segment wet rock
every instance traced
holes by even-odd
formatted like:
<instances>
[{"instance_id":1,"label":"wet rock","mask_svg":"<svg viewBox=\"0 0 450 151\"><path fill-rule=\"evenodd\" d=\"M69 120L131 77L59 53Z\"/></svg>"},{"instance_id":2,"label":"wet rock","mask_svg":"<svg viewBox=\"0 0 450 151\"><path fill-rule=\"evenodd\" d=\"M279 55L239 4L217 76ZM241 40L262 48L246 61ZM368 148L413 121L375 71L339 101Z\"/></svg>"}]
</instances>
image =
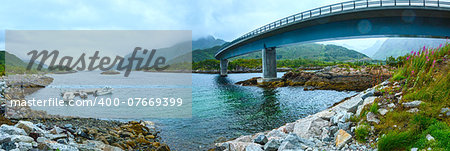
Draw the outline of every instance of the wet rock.
<instances>
[{"instance_id":1,"label":"wet rock","mask_svg":"<svg viewBox=\"0 0 450 151\"><path fill-rule=\"evenodd\" d=\"M258 144L253 143L249 145L245 148L245 151L263 151L262 146Z\"/></svg>"},{"instance_id":2,"label":"wet rock","mask_svg":"<svg viewBox=\"0 0 450 151\"><path fill-rule=\"evenodd\" d=\"M9 126L9 125L4 124L0 126L0 132L1 132L11 135L27 135L27 134L24 130L13 126Z\"/></svg>"},{"instance_id":3,"label":"wet rock","mask_svg":"<svg viewBox=\"0 0 450 151\"><path fill-rule=\"evenodd\" d=\"M375 117L377 116L373 113L371 112L370 112L366 115L367 122L368 121L369 122L373 122L377 124L381 121Z\"/></svg>"},{"instance_id":4,"label":"wet rock","mask_svg":"<svg viewBox=\"0 0 450 151\"><path fill-rule=\"evenodd\" d=\"M258 135L257 138L255 138L253 142L261 145L265 145L268 141L267 137L264 135Z\"/></svg>"},{"instance_id":5,"label":"wet rock","mask_svg":"<svg viewBox=\"0 0 450 151\"><path fill-rule=\"evenodd\" d=\"M282 140L280 139L272 139L264 145L264 150L267 151L277 151L282 142Z\"/></svg>"},{"instance_id":6,"label":"wet rock","mask_svg":"<svg viewBox=\"0 0 450 151\"><path fill-rule=\"evenodd\" d=\"M387 109L380 109L377 111L381 114L379 115L384 115L389 111Z\"/></svg>"},{"instance_id":7,"label":"wet rock","mask_svg":"<svg viewBox=\"0 0 450 151\"><path fill-rule=\"evenodd\" d=\"M422 102L423 101L416 100L415 101L402 103L403 106L407 108L414 108L419 106Z\"/></svg>"},{"instance_id":8,"label":"wet rock","mask_svg":"<svg viewBox=\"0 0 450 151\"><path fill-rule=\"evenodd\" d=\"M350 139L351 141L352 136L345 131L341 129L337 132L335 142L335 144L338 149L341 149Z\"/></svg>"}]
</instances>

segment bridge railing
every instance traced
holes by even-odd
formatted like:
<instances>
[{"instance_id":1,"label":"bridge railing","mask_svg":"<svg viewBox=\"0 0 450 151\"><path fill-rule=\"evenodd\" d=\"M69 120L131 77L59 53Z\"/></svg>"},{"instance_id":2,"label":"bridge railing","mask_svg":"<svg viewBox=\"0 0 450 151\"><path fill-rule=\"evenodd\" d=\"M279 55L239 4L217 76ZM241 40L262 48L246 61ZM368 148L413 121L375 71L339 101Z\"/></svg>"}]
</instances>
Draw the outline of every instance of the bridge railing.
<instances>
[{"instance_id":1,"label":"bridge railing","mask_svg":"<svg viewBox=\"0 0 450 151\"><path fill-rule=\"evenodd\" d=\"M303 21L318 17L324 15L341 12L348 11L372 8L381 7L434 7L450 8L450 0L357 0L355 1L350 1L329 5L313 9L299 13L286 17L265 25L261 27L249 32L225 45L219 50L223 50L222 48L226 48L237 42L247 38L261 34L281 27L286 25Z\"/></svg>"}]
</instances>

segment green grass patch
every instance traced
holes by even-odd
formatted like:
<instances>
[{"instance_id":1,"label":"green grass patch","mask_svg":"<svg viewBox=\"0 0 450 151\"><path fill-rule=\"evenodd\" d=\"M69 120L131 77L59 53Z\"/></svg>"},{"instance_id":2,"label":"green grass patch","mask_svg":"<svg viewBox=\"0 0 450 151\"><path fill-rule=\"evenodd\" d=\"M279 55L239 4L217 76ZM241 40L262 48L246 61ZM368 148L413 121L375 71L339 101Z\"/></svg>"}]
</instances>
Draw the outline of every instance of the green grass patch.
<instances>
[{"instance_id":1,"label":"green grass patch","mask_svg":"<svg viewBox=\"0 0 450 151\"><path fill-rule=\"evenodd\" d=\"M371 106L369 111L375 114L379 113L378 112L378 107L379 109L378 104L377 102L374 102Z\"/></svg>"},{"instance_id":2,"label":"green grass patch","mask_svg":"<svg viewBox=\"0 0 450 151\"><path fill-rule=\"evenodd\" d=\"M364 124L365 125L362 125L358 126L355 130L355 138L358 142L365 143L367 140L367 138L369 134L369 126Z\"/></svg>"}]
</instances>

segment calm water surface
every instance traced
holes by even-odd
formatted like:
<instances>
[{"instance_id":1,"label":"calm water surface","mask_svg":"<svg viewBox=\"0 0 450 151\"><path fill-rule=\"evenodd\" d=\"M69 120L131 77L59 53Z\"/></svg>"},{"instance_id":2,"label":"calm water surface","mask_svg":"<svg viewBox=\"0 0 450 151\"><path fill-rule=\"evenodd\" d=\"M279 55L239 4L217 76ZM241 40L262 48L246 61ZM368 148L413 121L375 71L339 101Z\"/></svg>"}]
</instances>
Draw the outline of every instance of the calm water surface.
<instances>
[{"instance_id":1,"label":"calm water surface","mask_svg":"<svg viewBox=\"0 0 450 151\"><path fill-rule=\"evenodd\" d=\"M303 91L303 87L286 87L274 89L266 89L255 87L234 85L235 82L255 77L261 76L261 73L246 73L242 74L231 74L227 77L221 77L215 74L192 74L192 118L145 118L141 120L153 120L161 131L161 135L164 140L172 149L179 150L207 150L214 141L220 137L233 138L248 134L264 131L279 127L287 123L320 111L329 107L336 102L346 97L356 94L356 92L342 92L327 90ZM154 79L153 73L133 72L131 76L126 80L128 85L139 85L143 81L152 79L144 79L147 77ZM113 76L105 75L85 79L96 85L107 85ZM67 84L67 79L75 74L69 74L65 75L52 75L55 79L51 86L55 87ZM47 95L51 93L57 93L56 89L48 88L44 88L28 97ZM133 93L124 91L114 95L121 95L121 97L134 97L138 92ZM53 114L67 114L67 109L63 112L57 110L49 112ZM175 73L164 73L164 76L170 76ZM122 79L123 75L117 75L116 79ZM282 77L283 73L278 73L278 77ZM92 112L86 110L86 114L91 114ZM131 91L134 89L125 89Z\"/></svg>"}]
</instances>

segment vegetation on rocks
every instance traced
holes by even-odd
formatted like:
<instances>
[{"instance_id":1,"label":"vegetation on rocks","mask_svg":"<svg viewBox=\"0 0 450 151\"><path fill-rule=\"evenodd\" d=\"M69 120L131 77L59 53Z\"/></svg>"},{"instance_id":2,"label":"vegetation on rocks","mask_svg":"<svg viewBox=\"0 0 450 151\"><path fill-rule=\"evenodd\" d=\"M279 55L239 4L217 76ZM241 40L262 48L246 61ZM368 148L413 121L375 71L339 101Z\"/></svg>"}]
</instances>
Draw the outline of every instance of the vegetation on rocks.
<instances>
[{"instance_id":1,"label":"vegetation on rocks","mask_svg":"<svg viewBox=\"0 0 450 151\"><path fill-rule=\"evenodd\" d=\"M370 134L380 139L372 144L376 145L380 151L391 150L409 150L413 148L421 149L442 150L450 150L450 113L449 109L450 105L450 70L448 62L450 51L450 46L448 43L435 48L424 48L418 51L412 51L405 56L400 57L396 59L398 68L394 73L388 84L379 86L374 94L378 97L373 103L366 106L356 120L360 125L365 124L373 125L374 129ZM380 123L370 122L367 112L375 113Z\"/></svg>"}]
</instances>

